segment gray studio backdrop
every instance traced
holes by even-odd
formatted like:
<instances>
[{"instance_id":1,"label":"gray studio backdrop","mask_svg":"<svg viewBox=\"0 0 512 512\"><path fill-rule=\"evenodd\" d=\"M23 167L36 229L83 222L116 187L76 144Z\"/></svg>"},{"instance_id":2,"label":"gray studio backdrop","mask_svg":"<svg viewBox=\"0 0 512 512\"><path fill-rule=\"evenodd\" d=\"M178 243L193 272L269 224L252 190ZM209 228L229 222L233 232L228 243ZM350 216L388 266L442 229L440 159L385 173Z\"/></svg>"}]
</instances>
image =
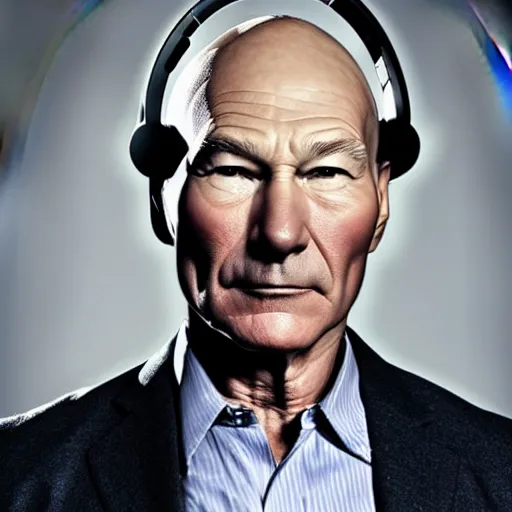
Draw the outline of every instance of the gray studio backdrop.
<instances>
[{"instance_id":1,"label":"gray studio backdrop","mask_svg":"<svg viewBox=\"0 0 512 512\"><path fill-rule=\"evenodd\" d=\"M132 168L127 149L151 59L167 31L191 3L183 0L110 0L74 31L58 53L39 97L21 163L9 175L0 192L0 416L24 411L72 390L100 382L144 360L172 336L185 315L185 307L175 275L175 251L156 242L149 225L147 181ZM401 59L410 88L413 120L423 140L423 152L415 170L391 185L391 219L381 247L370 257L365 283L349 322L371 346L392 362L435 381L479 405L512 417L510 318L512 274L509 268L512 237L510 229L512 180L510 167L512 127L500 110L489 74L471 33L464 21L424 0L375 0L368 2L387 29ZM240 10L217 17L212 35L241 20ZM263 14L246 1L246 16Z\"/></svg>"}]
</instances>

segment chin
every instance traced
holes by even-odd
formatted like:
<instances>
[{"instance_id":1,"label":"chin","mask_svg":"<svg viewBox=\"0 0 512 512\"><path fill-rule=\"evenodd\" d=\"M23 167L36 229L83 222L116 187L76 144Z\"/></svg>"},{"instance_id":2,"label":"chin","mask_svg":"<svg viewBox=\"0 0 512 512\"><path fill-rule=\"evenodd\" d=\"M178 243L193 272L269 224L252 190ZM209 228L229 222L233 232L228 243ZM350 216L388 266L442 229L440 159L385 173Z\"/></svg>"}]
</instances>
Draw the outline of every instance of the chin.
<instances>
[{"instance_id":1,"label":"chin","mask_svg":"<svg viewBox=\"0 0 512 512\"><path fill-rule=\"evenodd\" d=\"M245 315L240 317L231 317L228 322L230 330L236 340L252 350L265 349L288 351L304 350L313 345L322 334L317 327L322 324L321 319L283 312L266 312L262 313Z\"/></svg>"}]
</instances>

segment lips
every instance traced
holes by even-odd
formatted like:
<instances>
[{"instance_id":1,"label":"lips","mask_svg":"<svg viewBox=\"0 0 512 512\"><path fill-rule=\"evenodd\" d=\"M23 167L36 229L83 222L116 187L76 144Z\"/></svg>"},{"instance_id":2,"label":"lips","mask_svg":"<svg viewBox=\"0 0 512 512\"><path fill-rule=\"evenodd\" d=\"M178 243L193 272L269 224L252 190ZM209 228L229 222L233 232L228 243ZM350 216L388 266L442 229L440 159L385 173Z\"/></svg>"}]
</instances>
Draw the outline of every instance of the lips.
<instances>
[{"instance_id":1,"label":"lips","mask_svg":"<svg viewBox=\"0 0 512 512\"><path fill-rule=\"evenodd\" d=\"M300 285L294 284L282 283L277 283L251 282L240 282L236 285L241 288L254 289L284 289L282 288L291 289L303 289L308 287Z\"/></svg>"},{"instance_id":2,"label":"lips","mask_svg":"<svg viewBox=\"0 0 512 512\"><path fill-rule=\"evenodd\" d=\"M283 284L267 283L244 282L237 285L237 287L245 293L251 295L261 297L265 296L272 297L290 296L303 294L311 291L311 288L300 285L284 283Z\"/></svg>"},{"instance_id":3,"label":"lips","mask_svg":"<svg viewBox=\"0 0 512 512\"><path fill-rule=\"evenodd\" d=\"M227 266L223 268L219 277L221 286L226 289L236 289L249 292L252 290L269 293L295 294L307 291L314 291L322 295L324 294L328 284L328 272L321 272L318 265L312 267L312 265L291 268L291 267L286 268L279 266L264 267L260 266L246 264L241 268L231 268Z\"/></svg>"}]
</instances>

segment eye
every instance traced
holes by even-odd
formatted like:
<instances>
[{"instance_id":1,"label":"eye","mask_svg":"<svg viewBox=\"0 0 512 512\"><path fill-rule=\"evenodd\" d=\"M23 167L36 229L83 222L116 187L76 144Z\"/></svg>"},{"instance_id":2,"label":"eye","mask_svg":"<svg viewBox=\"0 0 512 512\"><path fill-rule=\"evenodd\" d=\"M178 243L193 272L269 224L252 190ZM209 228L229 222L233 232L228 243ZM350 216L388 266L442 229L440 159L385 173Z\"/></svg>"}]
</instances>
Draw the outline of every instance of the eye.
<instances>
[{"instance_id":1,"label":"eye","mask_svg":"<svg viewBox=\"0 0 512 512\"><path fill-rule=\"evenodd\" d=\"M254 179L258 177L258 173L250 170L243 166L230 165L218 166L213 165L207 162L195 162L194 165L188 164L187 167L187 172L192 175L199 177L210 177L214 175L225 177L239 177L251 179Z\"/></svg>"},{"instance_id":2,"label":"eye","mask_svg":"<svg viewBox=\"0 0 512 512\"><path fill-rule=\"evenodd\" d=\"M335 167L318 167L304 173L304 177L309 178L333 178L340 175L350 176L350 174L345 170L341 168Z\"/></svg>"},{"instance_id":3,"label":"eye","mask_svg":"<svg viewBox=\"0 0 512 512\"><path fill-rule=\"evenodd\" d=\"M321 167L317 167L302 173L301 180L309 189L318 193L332 193L343 190L348 184L353 177L349 172L342 168L336 167L323 166Z\"/></svg>"},{"instance_id":4,"label":"eye","mask_svg":"<svg viewBox=\"0 0 512 512\"><path fill-rule=\"evenodd\" d=\"M242 199L251 195L256 191L262 182L262 177L258 171L249 169L247 167L234 165L224 165L220 166L211 166L196 170L195 175L200 178L205 190L208 189L215 195L216 200L222 201L236 199Z\"/></svg>"},{"instance_id":5,"label":"eye","mask_svg":"<svg viewBox=\"0 0 512 512\"><path fill-rule=\"evenodd\" d=\"M216 173L226 177L234 177L238 176L250 179L255 179L256 177L253 172L244 167L240 166L216 166L207 173L210 174Z\"/></svg>"}]
</instances>

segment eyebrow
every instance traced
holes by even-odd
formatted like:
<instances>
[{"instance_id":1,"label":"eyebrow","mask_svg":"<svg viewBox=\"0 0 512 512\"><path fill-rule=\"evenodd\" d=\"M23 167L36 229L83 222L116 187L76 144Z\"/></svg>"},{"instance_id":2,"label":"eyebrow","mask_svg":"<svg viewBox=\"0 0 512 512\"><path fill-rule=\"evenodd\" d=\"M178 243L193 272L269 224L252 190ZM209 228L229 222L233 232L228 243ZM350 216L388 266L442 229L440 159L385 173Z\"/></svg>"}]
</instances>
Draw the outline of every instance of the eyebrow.
<instances>
[{"instance_id":1,"label":"eyebrow","mask_svg":"<svg viewBox=\"0 0 512 512\"><path fill-rule=\"evenodd\" d=\"M328 141L312 141L307 139L300 148L300 153L304 160L308 161L337 154L344 154L349 157L362 168L368 166L368 154L366 145L361 140L352 138L341 138Z\"/></svg>"},{"instance_id":2,"label":"eyebrow","mask_svg":"<svg viewBox=\"0 0 512 512\"><path fill-rule=\"evenodd\" d=\"M305 140L299 147L300 160L305 162L341 153L347 155L362 168L368 166L368 155L366 146L362 141L352 138L341 138L328 141L314 141L306 138ZM238 140L227 137L208 137L203 143L197 155L200 158L206 158L216 153L226 153L246 159L261 165L268 165L258 153L257 148L249 140Z\"/></svg>"},{"instance_id":3,"label":"eyebrow","mask_svg":"<svg viewBox=\"0 0 512 512\"><path fill-rule=\"evenodd\" d=\"M246 159L262 165L266 165L263 158L258 155L257 149L250 141L244 140L238 140L225 137L207 137L201 146L195 158L202 159L210 157L216 153L226 153Z\"/></svg>"}]
</instances>

